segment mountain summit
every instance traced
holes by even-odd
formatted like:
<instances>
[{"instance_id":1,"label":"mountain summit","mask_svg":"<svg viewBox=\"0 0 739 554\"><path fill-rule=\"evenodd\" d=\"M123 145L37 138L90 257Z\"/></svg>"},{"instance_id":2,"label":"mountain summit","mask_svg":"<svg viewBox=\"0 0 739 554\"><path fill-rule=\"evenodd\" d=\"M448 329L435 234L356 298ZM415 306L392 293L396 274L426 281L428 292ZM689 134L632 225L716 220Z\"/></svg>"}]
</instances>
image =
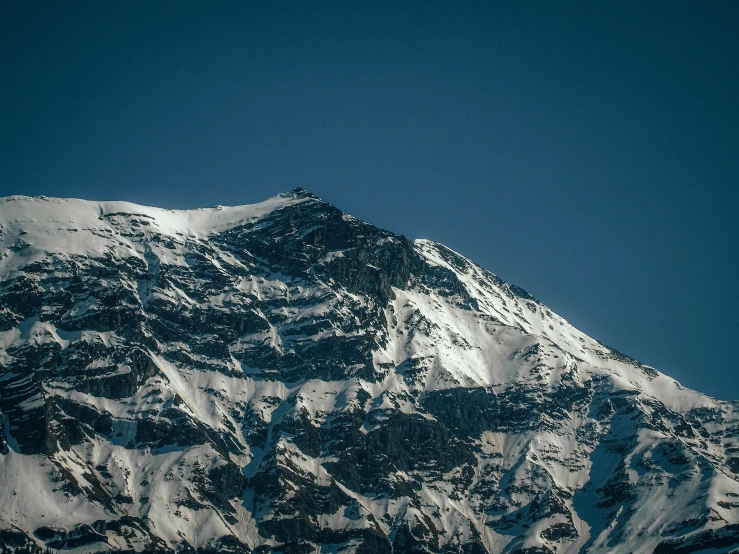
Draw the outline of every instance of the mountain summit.
<instances>
[{"instance_id":1,"label":"mountain summit","mask_svg":"<svg viewBox=\"0 0 739 554\"><path fill-rule=\"evenodd\" d=\"M644 553L733 552L739 549L739 403L719 401L687 389L669 377L585 335L527 293L440 244L406 238L355 219L300 188L253 205L170 211L128 203L14 196L0 199L0 545L0 551L60 549L71 552L448 553Z\"/></svg>"}]
</instances>

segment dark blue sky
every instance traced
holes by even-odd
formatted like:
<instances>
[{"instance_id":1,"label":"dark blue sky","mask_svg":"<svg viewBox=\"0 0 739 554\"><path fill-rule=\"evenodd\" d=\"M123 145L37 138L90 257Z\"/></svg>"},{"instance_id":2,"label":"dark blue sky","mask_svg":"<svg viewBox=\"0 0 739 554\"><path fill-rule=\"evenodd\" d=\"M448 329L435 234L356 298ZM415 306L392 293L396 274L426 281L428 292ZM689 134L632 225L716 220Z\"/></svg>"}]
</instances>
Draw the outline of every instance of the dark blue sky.
<instances>
[{"instance_id":1,"label":"dark blue sky","mask_svg":"<svg viewBox=\"0 0 739 554\"><path fill-rule=\"evenodd\" d=\"M666 372L691 387L725 399L739 399L736 353L739 337L739 2L598 2L398 3L362 2L334 3L158 2L15 2L0 5L1 68L0 193L127 200L169 208L251 203L300 185L368 222L414 237L439 240L534 294L588 334Z\"/></svg>"}]
</instances>

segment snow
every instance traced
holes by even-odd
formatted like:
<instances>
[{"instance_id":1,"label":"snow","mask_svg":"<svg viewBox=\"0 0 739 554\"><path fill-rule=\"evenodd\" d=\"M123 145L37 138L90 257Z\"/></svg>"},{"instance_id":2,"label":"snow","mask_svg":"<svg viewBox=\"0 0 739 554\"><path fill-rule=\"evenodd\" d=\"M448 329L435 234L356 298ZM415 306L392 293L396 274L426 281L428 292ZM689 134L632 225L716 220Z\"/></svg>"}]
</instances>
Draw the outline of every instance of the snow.
<instances>
[{"instance_id":1,"label":"snow","mask_svg":"<svg viewBox=\"0 0 739 554\"><path fill-rule=\"evenodd\" d=\"M135 256L145 261L145 247L120 234L117 223L129 217L115 214L131 214L144 223L141 228L146 234L148 226L160 234L172 238L181 248L187 240L199 240L241 225L255 222L276 210L304 202L305 198L286 195L272 198L256 204L231 207L207 208L192 210L171 210L118 201L99 202L76 199L16 196L0 198L0 220L3 232L0 236L0 246L3 250L20 245L29 245L17 256L0 257L0 272L6 272L35 261L43 260L50 254L68 257L77 255L100 257L110 253L116 257ZM170 263L179 261L161 249L154 252Z\"/></svg>"}]
</instances>

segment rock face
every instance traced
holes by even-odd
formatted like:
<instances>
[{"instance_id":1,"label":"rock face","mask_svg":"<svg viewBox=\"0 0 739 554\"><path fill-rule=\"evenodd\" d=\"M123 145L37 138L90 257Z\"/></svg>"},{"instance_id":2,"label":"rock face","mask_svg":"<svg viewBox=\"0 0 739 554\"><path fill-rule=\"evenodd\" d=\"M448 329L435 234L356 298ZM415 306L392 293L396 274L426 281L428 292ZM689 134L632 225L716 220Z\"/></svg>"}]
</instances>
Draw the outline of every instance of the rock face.
<instances>
[{"instance_id":1,"label":"rock face","mask_svg":"<svg viewBox=\"0 0 739 554\"><path fill-rule=\"evenodd\" d=\"M711 399L583 334L530 295L441 245L424 239L413 242L355 219L303 190L296 190L251 206L173 212L125 203L18 197L0 199L0 547L10 551L48 548L76 552L121 551L434 553L729 552L739 549L739 404Z\"/></svg>"}]
</instances>

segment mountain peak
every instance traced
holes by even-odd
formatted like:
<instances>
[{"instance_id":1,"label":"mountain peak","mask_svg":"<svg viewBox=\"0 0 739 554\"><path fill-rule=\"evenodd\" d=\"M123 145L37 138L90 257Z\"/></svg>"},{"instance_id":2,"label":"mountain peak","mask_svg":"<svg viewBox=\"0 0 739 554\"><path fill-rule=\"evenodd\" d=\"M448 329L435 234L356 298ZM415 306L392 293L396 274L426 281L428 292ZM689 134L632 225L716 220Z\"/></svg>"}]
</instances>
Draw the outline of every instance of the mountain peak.
<instances>
[{"instance_id":1,"label":"mountain peak","mask_svg":"<svg viewBox=\"0 0 739 554\"><path fill-rule=\"evenodd\" d=\"M304 198L308 198L320 200L318 196L300 187L297 187L287 192L281 193L280 194L281 197Z\"/></svg>"},{"instance_id":2,"label":"mountain peak","mask_svg":"<svg viewBox=\"0 0 739 554\"><path fill-rule=\"evenodd\" d=\"M426 552L538 554L733 551L739 546L739 417L736 406L683 388L671 378L590 338L529 294L437 242L407 239L352 218L300 188L252 205L173 211L128 203L13 197L0 200L0 546L35 552L47 547L84 554L101 551L196 552Z\"/></svg>"}]
</instances>

